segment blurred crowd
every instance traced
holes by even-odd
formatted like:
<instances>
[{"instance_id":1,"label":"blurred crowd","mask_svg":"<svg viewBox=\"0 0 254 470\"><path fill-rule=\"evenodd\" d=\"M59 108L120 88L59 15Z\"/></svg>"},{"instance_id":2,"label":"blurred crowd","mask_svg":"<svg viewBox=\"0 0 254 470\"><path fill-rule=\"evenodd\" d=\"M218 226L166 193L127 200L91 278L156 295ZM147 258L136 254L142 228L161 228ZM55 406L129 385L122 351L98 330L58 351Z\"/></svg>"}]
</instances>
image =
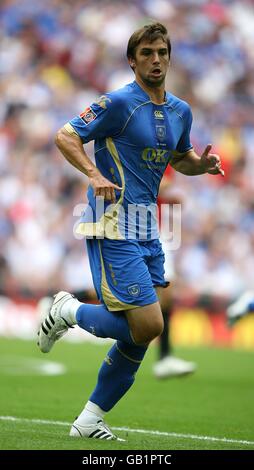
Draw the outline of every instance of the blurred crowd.
<instances>
[{"instance_id":1,"label":"blurred crowd","mask_svg":"<svg viewBox=\"0 0 254 470\"><path fill-rule=\"evenodd\" d=\"M174 173L170 192L180 194L182 202L182 247L174 253L176 266L175 295L180 298L190 294L197 296L214 295L230 299L245 289L254 287L254 24L254 0L128 0L124 2L112 0L45 0L39 3L28 0L1 0L0 5L0 209L0 292L12 295L41 295L49 290L91 288L91 282L84 243L73 236L73 226L76 221L73 210L76 205L86 201L87 178L69 165L54 146L54 133L70 119L82 111L98 96L132 81L134 77L127 63L125 52L128 39L134 30L153 19L163 22L168 28L172 43L172 60L166 88L192 105L194 119L192 134L192 142L197 152L202 152L208 143L213 143L213 150L221 155L226 176L204 176L188 177ZM87 146L88 154L92 157L92 143Z\"/></svg>"}]
</instances>

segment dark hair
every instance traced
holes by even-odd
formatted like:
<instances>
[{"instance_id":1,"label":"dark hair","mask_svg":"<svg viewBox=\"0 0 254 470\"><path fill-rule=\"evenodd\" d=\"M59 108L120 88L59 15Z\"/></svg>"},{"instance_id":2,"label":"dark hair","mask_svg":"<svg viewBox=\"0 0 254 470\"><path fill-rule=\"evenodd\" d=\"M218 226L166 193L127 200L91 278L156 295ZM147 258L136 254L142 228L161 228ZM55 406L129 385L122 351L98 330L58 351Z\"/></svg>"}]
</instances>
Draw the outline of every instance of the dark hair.
<instances>
[{"instance_id":1,"label":"dark hair","mask_svg":"<svg viewBox=\"0 0 254 470\"><path fill-rule=\"evenodd\" d=\"M168 54L170 59L171 49L171 44L166 27L160 23L157 22L144 26L133 33L128 42L127 51L127 58L135 58L135 54L137 46L139 45L141 41L146 40L151 43L155 41L155 40L159 38L163 39L166 43L168 48Z\"/></svg>"}]
</instances>

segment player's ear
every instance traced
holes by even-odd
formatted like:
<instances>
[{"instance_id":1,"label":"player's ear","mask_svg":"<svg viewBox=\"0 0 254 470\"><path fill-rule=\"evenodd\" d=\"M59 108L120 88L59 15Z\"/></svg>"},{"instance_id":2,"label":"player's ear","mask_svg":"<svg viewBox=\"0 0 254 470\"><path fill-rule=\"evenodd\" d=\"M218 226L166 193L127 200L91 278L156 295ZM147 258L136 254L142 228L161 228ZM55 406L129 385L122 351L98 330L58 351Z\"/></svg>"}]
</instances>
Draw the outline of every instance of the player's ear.
<instances>
[{"instance_id":1,"label":"player's ear","mask_svg":"<svg viewBox=\"0 0 254 470\"><path fill-rule=\"evenodd\" d=\"M129 57L128 60L129 64L133 71L134 70L135 70L136 65L135 60L134 58Z\"/></svg>"}]
</instances>

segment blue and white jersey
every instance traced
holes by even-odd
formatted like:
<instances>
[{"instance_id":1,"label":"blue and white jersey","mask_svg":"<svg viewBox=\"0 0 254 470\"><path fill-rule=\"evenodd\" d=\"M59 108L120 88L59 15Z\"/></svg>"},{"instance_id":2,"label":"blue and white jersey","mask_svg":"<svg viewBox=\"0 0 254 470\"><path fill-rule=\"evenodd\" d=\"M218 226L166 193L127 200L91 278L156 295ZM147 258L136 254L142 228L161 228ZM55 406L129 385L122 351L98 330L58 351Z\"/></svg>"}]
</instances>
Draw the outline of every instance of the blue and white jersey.
<instances>
[{"instance_id":1,"label":"blue and white jersey","mask_svg":"<svg viewBox=\"0 0 254 470\"><path fill-rule=\"evenodd\" d=\"M153 103L147 93L134 81L123 88L105 95L101 97L81 114L73 119L69 123L79 136L84 144L92 140L95 140L95 159L97 168L107 179L120 186L122 190L116 192L117 201L114 205L107 201L96 206L92 186L88 190L89 207L79 224L78 232L88 236L105 236L112 239L137 238L134 234L134 226L130 227L130 220L145 226L146 239L158 238L152 234L152 222L156 209L156 203L161 179L166 168L175 152L184 153L192 148L190 141L190 132L192 121L192 115L189 105L170 93L166 93L165 102L160 105ZM135 215L135 206L140 213ZM142 212L141 208L150 210ZM126 222L129 227L126 231Z\"/></svg>"}]
</instances>

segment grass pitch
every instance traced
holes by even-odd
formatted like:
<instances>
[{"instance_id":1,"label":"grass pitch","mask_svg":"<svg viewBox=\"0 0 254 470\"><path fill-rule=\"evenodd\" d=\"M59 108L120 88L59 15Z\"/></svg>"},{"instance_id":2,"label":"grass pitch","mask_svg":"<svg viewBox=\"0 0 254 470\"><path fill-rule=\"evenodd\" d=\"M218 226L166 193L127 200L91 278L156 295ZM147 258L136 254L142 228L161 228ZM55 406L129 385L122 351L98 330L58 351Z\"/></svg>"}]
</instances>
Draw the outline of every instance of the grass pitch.
<instances>
[{"instance_id":1,"label":"grass pitch","mask_svg":"<svg viewBox=\"0 0 254 470\"><path fill-rule=\"evenodd\" d=\"M254 379L254 352L217 349L176 349L175 354L186 359L198 362L198 371L192 376L161 381L156 380L152 374L152 367L156 354L155 347L151 346L131 390L107 416L106 421L125 442L114 442L72 438L68 436L70 425L82 409L96 383L97 371L110 345L74 344L63 341L57 343L51 353L46 355L41 354L34 342L0 338L0 450L34 449L65 450L77 449L82 450L115 450L119 449L158 450L177 450L254 449L254 412L253 401ZM60 362L66 367L66 373L59 375L42 375L37 369L37 360ZM122 427L130 429L118 431L115 430ZM20 418L14 421L11 417Z\"/></svg>"}]
</instances>

